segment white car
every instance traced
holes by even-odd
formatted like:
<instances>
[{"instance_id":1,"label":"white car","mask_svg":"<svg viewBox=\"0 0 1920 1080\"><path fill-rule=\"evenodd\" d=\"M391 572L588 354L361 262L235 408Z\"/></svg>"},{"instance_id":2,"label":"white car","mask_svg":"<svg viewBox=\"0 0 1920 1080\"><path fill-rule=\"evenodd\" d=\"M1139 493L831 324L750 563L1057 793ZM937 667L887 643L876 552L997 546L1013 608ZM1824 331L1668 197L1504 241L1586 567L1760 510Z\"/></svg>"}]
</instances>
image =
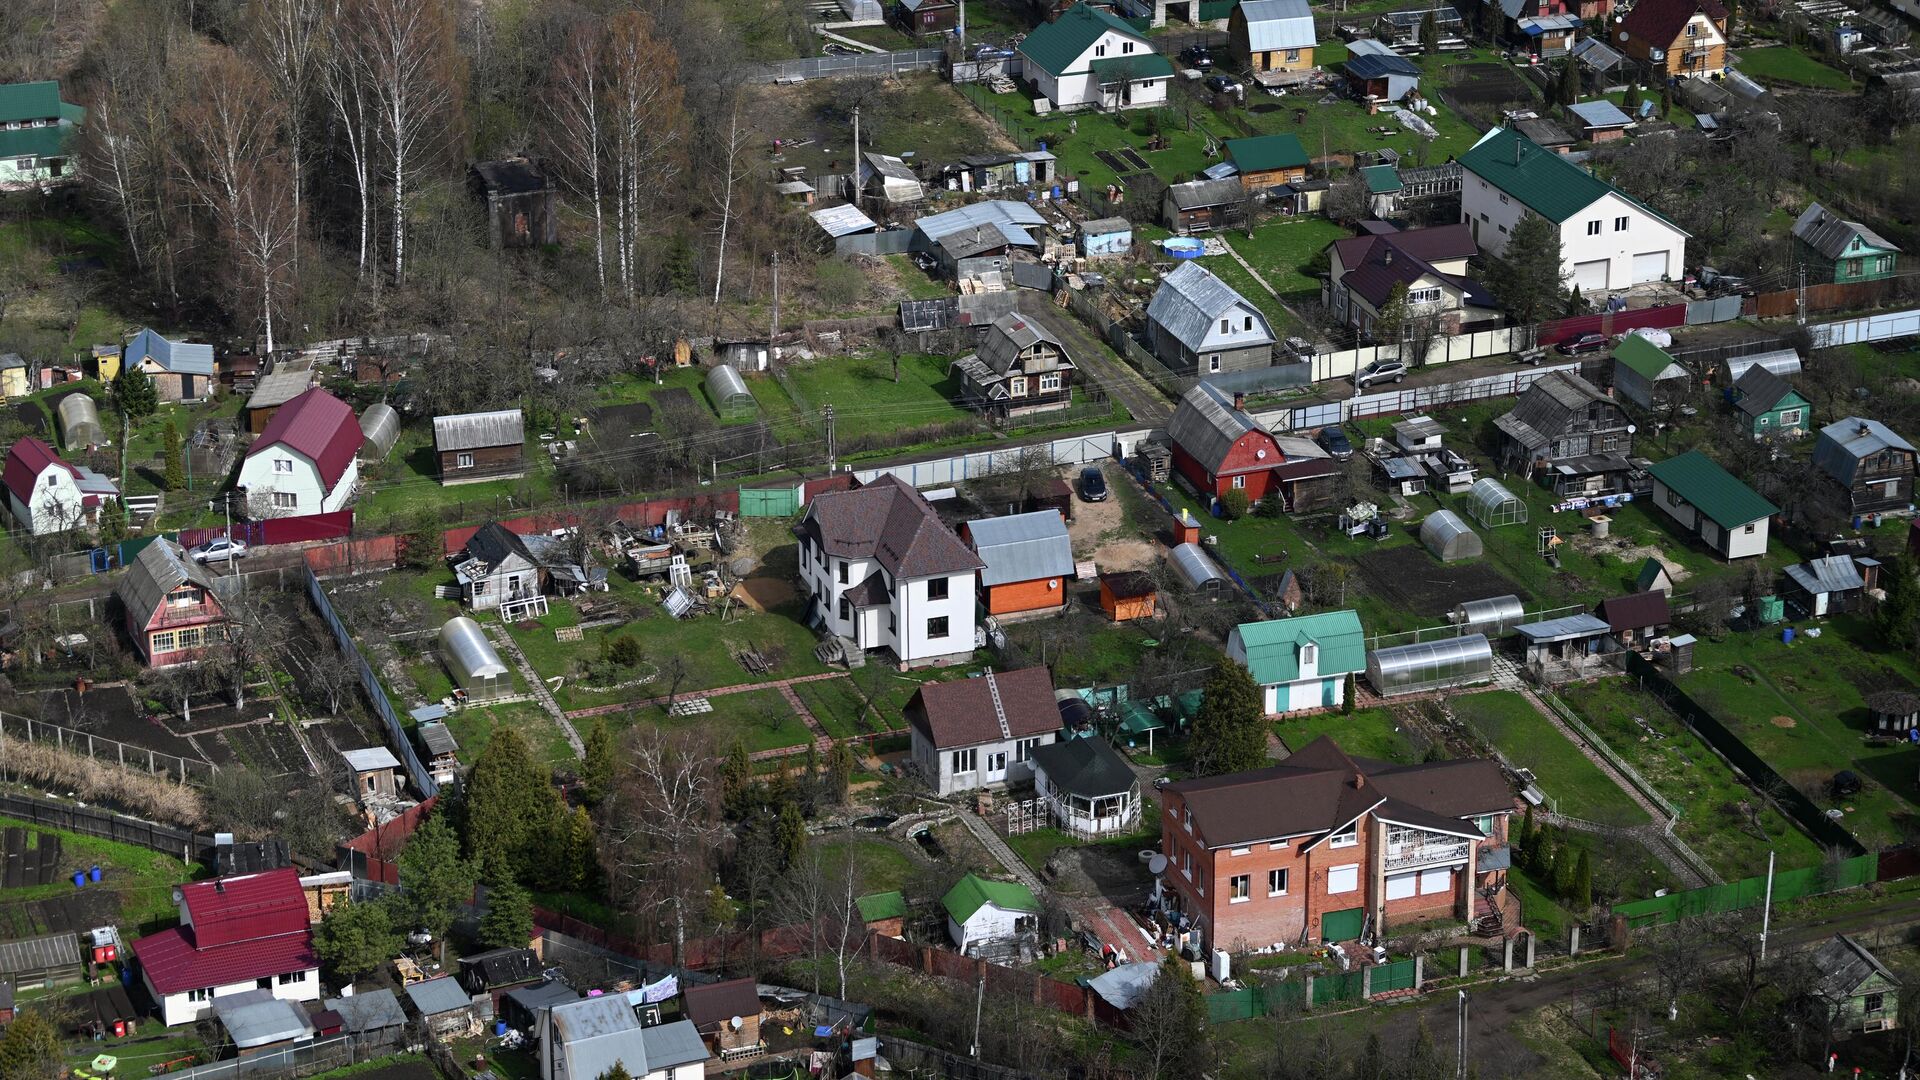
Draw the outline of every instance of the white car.
<instances>
[{"instance_id":1,"label":"white car","mask_svg":"<svg viewBox=\"0 0 1920 1080\"><path fill-rule=\"evenodd\" d=\"M212 562L228 562L245 557L248 546L242 541L223 538L217 538L192 548L188 554L193 560L203 565Z\"/></svg>"}]
</instances>

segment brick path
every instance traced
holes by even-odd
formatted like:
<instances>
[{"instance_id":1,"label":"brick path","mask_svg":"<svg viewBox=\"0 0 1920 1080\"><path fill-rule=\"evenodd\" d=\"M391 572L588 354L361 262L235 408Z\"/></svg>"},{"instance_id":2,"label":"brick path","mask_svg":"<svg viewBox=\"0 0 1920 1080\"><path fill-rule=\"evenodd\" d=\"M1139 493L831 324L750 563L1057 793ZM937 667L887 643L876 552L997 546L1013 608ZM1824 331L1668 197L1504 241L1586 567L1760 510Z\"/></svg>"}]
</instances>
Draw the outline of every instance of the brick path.
<instances>
[{"instance_id":1,"label":"brick path","mask_svg":"<svg viewBox=\"0 0 1920 1080\"><path fill-rule=\"evenodd\" d=\"M494 642L509 658L526 681L535 700L552 718L559 727L577 758L584 755L584 743L565 712L561 710L546 683L542 681L510 634L502 632Z\"/></svg>"},{"instance_id":2,"label":"brick path","mask_svg":"<svg viewBox=\"0 0 1920 1080\"><path fill-rule=\"evenodd\" d=\"M1153 940L1126 912L1104 897L1070 897L1062 895L1057 898L1077 916L1083 928L1090 930L1105 944L1111 944L1131 960L1152 959ZM1017 855L981 816L963 810L958 816L963 825L1016 879L1035 892L1037 897L1044 897L1049 891L1022 858Z\"/></svg>"}]
</instances>

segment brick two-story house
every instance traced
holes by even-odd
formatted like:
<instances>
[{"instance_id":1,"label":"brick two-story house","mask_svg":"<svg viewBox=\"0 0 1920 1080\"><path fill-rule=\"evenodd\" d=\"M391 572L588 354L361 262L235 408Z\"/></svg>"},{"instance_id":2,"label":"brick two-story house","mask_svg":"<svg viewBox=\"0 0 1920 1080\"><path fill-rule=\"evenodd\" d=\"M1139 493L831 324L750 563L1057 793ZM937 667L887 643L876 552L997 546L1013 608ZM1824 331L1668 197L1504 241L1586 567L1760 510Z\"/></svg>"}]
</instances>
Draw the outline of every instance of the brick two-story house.
<instances>
[{"instance_id":1,"label":"brick two-story house","mask_svg":"<svg viewBox=\"0 0 1920 1080\"><path fill-rule=\"evenodd\" d=\"M1471 917L1483 904L1496 903L1505 883L1507 824L1514 798L1494 761L1466 759L1401 766L1350 757L1330 738L1322 736L1277 765L1247 772L1175 782L1162 791L1162 851L1170 863L1158 882L1164 901L1190 917L1205 947L1229 949L1349 940L1375 929L1424 920Z\"/></svg>"}]
</instances>

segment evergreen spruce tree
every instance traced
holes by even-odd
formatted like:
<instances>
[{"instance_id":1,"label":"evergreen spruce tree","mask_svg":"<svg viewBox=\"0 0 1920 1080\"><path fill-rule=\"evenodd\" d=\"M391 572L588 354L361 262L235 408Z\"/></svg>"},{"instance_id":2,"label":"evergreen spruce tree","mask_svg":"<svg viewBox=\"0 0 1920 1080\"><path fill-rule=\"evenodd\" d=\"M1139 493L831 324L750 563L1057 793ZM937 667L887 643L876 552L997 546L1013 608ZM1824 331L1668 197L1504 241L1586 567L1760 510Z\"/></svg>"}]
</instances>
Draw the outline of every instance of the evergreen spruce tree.
<instances>
[{"instance_id":1,"label":"evergreen spruce tree","mask_svg":"<svg viewBox=\"0 0 1920 1080\"><path fill-rule=\"evenodd\" d=\"M1261 691L1244 668L1232 661L1222 660L1215 668L1206 685L1190 739L1192 750L1192 767L1197 775L1205 776L1244 771L1262 767L1267 763L1267 729Z\"/></svg>"},{"instance_id":2,"label":"evergreen spruce tree","mask_svg":"<svg viewBox=\"0 0 1920 1080\"><path fill-rule=\"evenodd\" d=\"M530 893L517 882L509 880L488 888L486 911L479 923L478 938L481 945L487 948L526 948L533 935L532 901Z\"/></svg>"},{"instance_id":3,"label":"evergreen spruce tree","mask_svg":"<svg viewBox=\"0 0 1920 1080\"><path fill-rule=\"evenodd\" d=\"M585 798L588 805L598 805L610 791L616 767L616 750L614 737L603 718L597 718L585 737L581 775Z\"/></svg>"},{"instance_id":4,"label":"evergreen spruce tree","mask_svg":"<svg viewBox=\"0 0 1920 1080\"><path fill-rule=\"evenodd\" d=\"M129 419L139 420L152 415L158 408L157 390L149 376L137 366L130 366L123 369L115 379L113 385L115 399L120 409Z\"/></svg>"},{"instance_id":5,"label":"evergreen spruce tree","mask_svg":"<svg viewBox=\"0 0 1920 1080\"><path fill-rule=\"evenodd\" d=\"M174 422L170 418L165 424L163 431L163 486L169 491L183 490L187 483L180 437Z\"/></svg>"},{"instance_id":6,"label":"evergreen spruce tree","mask_svg":"<svg viewBox=\"0 0 1920 1080\"><path fill-rule=\"evenodd\" d=\"M561 820L562 806L549 781L548 772L535 763L525 739L514 727L497 727L465 780L465 847L490 880L534 880L550 861L547 851L566 824Z\"/></svg>"},{"instance_id":7,"label":"evergreen spruce tree","mask_svg":"<svg viewBox=\"0 0 1920 1080\"><path fill-rule=\"evenodd\" d=\"M1578 853L1573 874L1571 890L1568 899L1578 914L1584 915L1592 906L1592 868L1588 850L1583 847Z\"/></svg>"}]
</instances>

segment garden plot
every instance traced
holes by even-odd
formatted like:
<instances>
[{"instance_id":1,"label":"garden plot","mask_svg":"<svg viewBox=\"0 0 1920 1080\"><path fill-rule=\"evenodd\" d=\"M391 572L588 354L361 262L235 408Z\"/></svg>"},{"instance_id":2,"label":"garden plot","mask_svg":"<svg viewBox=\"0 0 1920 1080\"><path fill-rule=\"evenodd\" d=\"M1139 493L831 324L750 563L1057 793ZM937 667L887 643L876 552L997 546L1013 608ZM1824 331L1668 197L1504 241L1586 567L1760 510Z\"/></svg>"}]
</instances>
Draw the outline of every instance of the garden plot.
<instances>
[{"instance_id":1,"label":"garden plot","mask_svg":"<svg viewBox=\"0 0 1920 1080\"><path fill-rule=\"evenodd\" d=\"M1557 812L1615 828L1647 824L1650 819L1645 811L1573 743L1564 736L1520 694L1512 691L1492 691L1455 697L1448 703L1457 716L1481 733L1517 767L1531 769Z\"/></svg>"},{"instance_id":2,"label":"garden plot","mask_svg":"<svg viewBox=\"0 0 1920 1080\"><path fill-rule=\"evenodd\" d=\"M143 705L134 698L127 684L92 688L82 695L69 688L14 696L5 708L85 734L118 741L135 747L193 760L220 762L182 734L176 734L161 717L150 717ZM95 756L118 761L119 752L96 745ZM128 757L129 767L147 768L145 757ZM202 695L201 701L213 702L213 695Z\"/></svg>"},{"instance_id":3,"label":"garden plot","mask_svg":"<svg viewBox=\"0 0 1920 1080\"><path fill-rule=\"evenodd\" d=\"M1495 568L1479 561L1443 564L1418 545L1384 548L1357 556L1353 561L1358 566L1372 594L1395 608L1418 614L1432 613L1426 623L1436 626L1455 605L1464 600L1516 594L1527 600L1527 593Z\"/></svg>"}]
</instances>

